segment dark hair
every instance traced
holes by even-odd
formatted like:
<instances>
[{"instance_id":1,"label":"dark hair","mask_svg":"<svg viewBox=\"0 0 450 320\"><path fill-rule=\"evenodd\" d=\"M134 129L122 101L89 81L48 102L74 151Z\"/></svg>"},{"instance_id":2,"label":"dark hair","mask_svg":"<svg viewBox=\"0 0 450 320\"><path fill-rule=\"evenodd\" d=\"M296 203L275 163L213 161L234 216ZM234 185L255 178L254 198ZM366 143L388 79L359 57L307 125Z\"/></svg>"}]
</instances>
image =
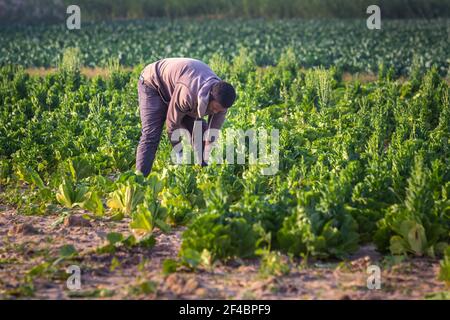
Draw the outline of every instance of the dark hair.
<instances>
[{"instance_id":1,"label":"dark hair","mask_svg":"<svg viewBox=\"0 0 450 320\"><path fill-rule=\"evenodd\" d=\"M234 102L236 98L236 93L234 87L230 84L224 81L220 81L212 85L210 93L210 98L220 103L224 108L228 108L231 107Z\"/></svg>"}]
</instances>

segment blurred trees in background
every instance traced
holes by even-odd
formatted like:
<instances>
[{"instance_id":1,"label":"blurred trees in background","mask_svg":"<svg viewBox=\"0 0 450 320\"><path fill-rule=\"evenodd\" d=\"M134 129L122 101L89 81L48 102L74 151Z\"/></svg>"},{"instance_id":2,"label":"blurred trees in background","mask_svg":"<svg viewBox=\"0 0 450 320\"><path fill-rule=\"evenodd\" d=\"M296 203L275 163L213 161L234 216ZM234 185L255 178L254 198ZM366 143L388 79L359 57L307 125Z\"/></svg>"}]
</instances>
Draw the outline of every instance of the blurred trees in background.
<instances>
[{"instance_id":1,"label":"blurred trees in background","mask_svg":"<svg viewBox=\"0 0 450 320\"><path fill-rule=\"evenodd\" d=\"M101 0L0 0L0 20L2 24L21 23L62 22L66 17L66 7L71 4L80 5L83 21L100 20L135 19L142 19L150 17L168 17L172 18L187 17L213 17L217 18L236 17L297 18L363 18L367 16L366 7L372 4L376 4L380 6L383 18L427 18L450 17L450 0L306 0L169 0L125 0L119 1Z\"/></svg>"}]
</instances>

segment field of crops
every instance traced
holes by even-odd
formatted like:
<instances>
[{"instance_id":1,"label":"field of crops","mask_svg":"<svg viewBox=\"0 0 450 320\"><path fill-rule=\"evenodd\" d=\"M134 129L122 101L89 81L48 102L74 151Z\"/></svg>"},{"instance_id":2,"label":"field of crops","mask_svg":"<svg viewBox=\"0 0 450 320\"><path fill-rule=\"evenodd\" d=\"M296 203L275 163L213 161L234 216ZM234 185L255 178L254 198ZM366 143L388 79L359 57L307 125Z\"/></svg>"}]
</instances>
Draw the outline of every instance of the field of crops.
<instances>
[{"instance_id":1,"label":"field of crops","mask_svg":"<svg viewBox=\"0 0 450 320\"><path fill-rule=\"evenodd\" d=\"M296 261L346 259L363 246L374 244L379 252L386 255L440 257L448 247L450 224L450 118L449 87L438 68L423 69L418 61L413 65L406 81L395 81L395 70L384 67L379 70L377 82L342 82L340 68L301 70L304 57L289 49L283 52L273 66L258 68L254 54L263 49L260 59L275 59L276 52L261 45L249 51L241 49L231 61L217 54L208 61L214 71L237 86L238 99L225 124L225 128L259 128L280 130L279 172L274 175L261 175L261 165L226 165L212 164L207 167L168 165L171 147L164 135L152 173L147 179L133 171L136 147L140 132L136 80L142 66L127 72L110 62L107 77L87 78L80 74L74 51L68 54L57 72L42 77L30 76L20 67L5 66L0 69L0 204L31 218L43 217L50 219L53 229L62 226L108 225L104 234L105 244L84 247L78 238L65 238L59 250L34 250L25 260L18 246L5 235L0 248L1 268L15 274L17 282L10 282L5 275L0 296L30 296L43 289L42 278L59 283L61 267L76 262L97 276L107 263L111 272L123 263L123 253L152 252L164 233L181 232L179 250L168 259L159 259L164 274L185 270L212 270L221 263L257 258L261 274L285 275L292 271L289 266ZM41 45L36 50L14 58L25 64L50 64L55 47ZM96 52L89 52L89 45L79 45L86 50L85 61L98 63L120 47L99 47ZM9 237L30 233L41 244L53 241L25 222L21 229L9 230ZM444 68L447 47L426 45L422 38L417 50L435 50L435 56L424 55L425 59L439 59ZM127 54L122 56L128 64L148 56L141 48L125 46ZM158 283L145 281L127 291L142 294L157 292ZM21 41L3 45L1 59L11 62L15 52L12 47ZM191 43L198 57L206 56L207 48L196 46L194 38ZM330 43L324 43L316 52L331 55ZM93 296L114 295L112 290L86 292ZM441 277L448 280L449 265L442 262ZM360 61L346 59L344 64L358 68ZM64 45L56 39L42 35L43 39L51 39L58 49ZM138 36L140 25L133 25L132 35ZM92 266L95 261L103 261L100 270ZM32 37L39 32L31 30L22 34ZM189 54L180 48L168 49L181 54ZM385 56L400 52L385 50ZM150 42L136 44L152 47ZM355 41L360 47L369 45Z\"/></svg>"},{"instance_id":2,"label":"field of crops","mask_svg":"<svg viewBox=\"0 0 450 320\"><path fill-rule=\"evenodd\" d=\"M164 57L173 56L188 56L207 61L216 51L228 59L237 55L239 47L246 47L259 65L275 64L286 47L292 47L302 67L321 66L328 67L335 66L350 72L377 72L380 61L393 68L396 74L407 74L415 56L420 66L428 69L435 63L440 74L445 76L449 66L450 49L448 44L450 25L450 19L420 20L384 20L382 30L367 30L366 20L266 20L262 19L248 20L178 20L154 19L145 21L84 24L80 30L67 30L64 24L34 27L5 27L0 30L0 65L9 64L18 64L24 66L56 66L64 47L79 47L82 52L83 65L92 66L105 66L111 57L119 58L121 65L134 66L139 63L149 63Z\"/></svg>"}]
</instances>

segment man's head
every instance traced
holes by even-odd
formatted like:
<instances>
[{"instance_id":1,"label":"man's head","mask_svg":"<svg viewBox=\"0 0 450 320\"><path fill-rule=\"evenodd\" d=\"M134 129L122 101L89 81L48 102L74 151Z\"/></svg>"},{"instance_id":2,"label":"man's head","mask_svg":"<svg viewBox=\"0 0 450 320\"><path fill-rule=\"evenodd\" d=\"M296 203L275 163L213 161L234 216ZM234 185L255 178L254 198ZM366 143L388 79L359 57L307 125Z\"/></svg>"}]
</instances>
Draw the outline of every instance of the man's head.
<instances>
[{"instance_id":1,"label":"man's head","mask_svg":"<svg viewBox=\"0 0 450 320\"><path fill-rule=\"evenodd\" d=\"M210 97L208 108L213 114L220 112L226 111L230 107L231 107L234 102L236 98L236 93L234 87L230 84L224 81L220 81L212 85L209 97Z\"/></svg>"}]
</instances>

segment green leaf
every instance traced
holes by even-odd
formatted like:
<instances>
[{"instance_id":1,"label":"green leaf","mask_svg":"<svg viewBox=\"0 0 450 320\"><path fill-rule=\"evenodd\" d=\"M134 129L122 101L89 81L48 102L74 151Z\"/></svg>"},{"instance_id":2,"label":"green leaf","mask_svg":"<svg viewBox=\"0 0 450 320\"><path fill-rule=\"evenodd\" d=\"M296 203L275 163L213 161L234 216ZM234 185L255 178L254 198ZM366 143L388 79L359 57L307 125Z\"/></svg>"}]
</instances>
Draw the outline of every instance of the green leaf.
<instances>
[{"instance_id":1,"label":"green leaf","mask_svg":"<svg viewBox=\"0 0 450 320\"><path fill-rule=\"evenodd\" d=\"M133 235L129 235L128 237L123 240L123 244L128 247L130 248L136 245L138 242L134 236Z\"/></svg>"},{"instance_id":2,"label":"green leaf","mask_svg":"<svg viewBox=\"0 0 450 320\"><path fill-rule=\"evenodd\" d=\"M188 249L183 250L182 260L184 264L194 269L198 266L201 261L201 255L198 251L191 249L188 248Z\"/></svg>"},{"instance_id":3,"label":"green leaf","mask_svg":"<svg viewBox=\"0 0 450 320\"><path fill-rule=\"evenodd\" d=\"M117 243L121 243L119 242L123 241L123 235L121 233L115 232L111 232L106 235L106 239L108 240L109 244L114 245Z\"/></svg>"},{"instance_id":4,"label":"green leaf","mask_svg":"<svg viewBox=\"0 0 450 320\"><path fill-rule=\"evenodd\" d=\"M407 240L408 238L408 243L412 251L413 252L417 255L423 255L427 247L427 242L425 232L425 230L423 226L417 223L415 225L411 226L410 231L409 229Z\"/></svg>"},{"instance_id":5,"label":"green leaf","mask_svg":"<svg viewBox=\"0 0 450 320\"><path fill-rule=\"evenodd\" d=\"M152 232L154 226L153 223L153 219L151 214L143 204L142 204L138 206L137 211L133 216L133 220L130 223L130 227L134 233L138 234L139 235L144 235Z\"/></svg>"},{"instance_id":6,"label":"green leaf","mask_svg":"<svg viewBox=\"0 0 450 320\"><path fill-rule=\"evenodd\" d=\"M80 203L76 203L73 205L77 205L84 209L89 211L93 213L97 216L100 217L104 216L104 212L105 212L102 201L101 200L97 193L98 192L87 192L84 197L84 201Z\"/></svg>"},{"instance_id":7,"label":"green leaf","mask_svg":"<svg viewBox=\"0 0 450 320\"><path fill-rule=\"evenodd\" d=\"M178 263L176 260L172 259L166 259L163 261L162 270L165 275L170 274L176 272L178 267Z\"/></svg>"},{"instance_id":8,"label":"green leaf","mask_svg":"<svg viewBox=\"0 0 450 320\"><path fill-rule=\"evenodd\" d=\"M78 254L74 246L72 245L65 245L61 247L59 251L59 257L62 258L70 258Z\"/></svg>"},{"instance_id":9,"label":"green leaf","mask_svg":"<svg viewBox=\"0 0 450 320\"><path fill-rule=\"evenodd\" d=\"M137 243L140 246L149 249L154 247L156 243L156 239L155 238L152 234L149 234L139 240Z\"/></svg>"},{"instance_id":10,"label":"green leaf","mask_svg":"<svg viewBox=\"0 0 450 320\"><path fill-rule=\"evenodd\" d=\"M72 208L85 201L87 196L89 196L87 187L83 186L77 186L72 183L71 179L64 178L63 183L59 187L56 197L59 203L68 208Z\"/></svg>"},{"instance_id":11,"label":"green leaf","mask_svg":"<svg viewBox=\"0 0 450 320\"><path fill-rule=\"evenodd\" d=\"M44 189L45 187L44 183L38 173L34 170L28 167L19 167L17 172L20 179L27 182L28 183L37 187L40 189Z\"/></svg>"},{"instance_id":12,"label":"green leaf","mask_svg":"<svg viewBox=\"0 0 450 320\"><path fill-rule=\"evenodd\" d=\"M74 181L78 181L87 177L91 176L94 172L94 171L91 165L86 159L80 158L77 158L73 159L69 159L68 162L69 169L74 180Z\"/></svg>"},{"instance_id":13,"label":"green leaf","mask_svg":"<svg viewBox=\"0 0 450 320\"><path fill-rule=\"evenodd\" d=\"M408 248L407 244L403 238L399 236L392 236L390 240L390 250L393 255L402 255L407 253L408 252Z\"/></svg>"},{"instance_id":14,"label":"green leaf","mask_svg":"<svg viewBox=\"0 0 450 320\"><path fill-rule=\"evenodd\" d=\"M110 198L107 202L107 206L122 213L127 216L128 216L135 212L138 205L143 201L144 197L144 193L139 185L128 180L125 184L118 184L118 188L110 194Z\"/></svg>"}]
</instances>

